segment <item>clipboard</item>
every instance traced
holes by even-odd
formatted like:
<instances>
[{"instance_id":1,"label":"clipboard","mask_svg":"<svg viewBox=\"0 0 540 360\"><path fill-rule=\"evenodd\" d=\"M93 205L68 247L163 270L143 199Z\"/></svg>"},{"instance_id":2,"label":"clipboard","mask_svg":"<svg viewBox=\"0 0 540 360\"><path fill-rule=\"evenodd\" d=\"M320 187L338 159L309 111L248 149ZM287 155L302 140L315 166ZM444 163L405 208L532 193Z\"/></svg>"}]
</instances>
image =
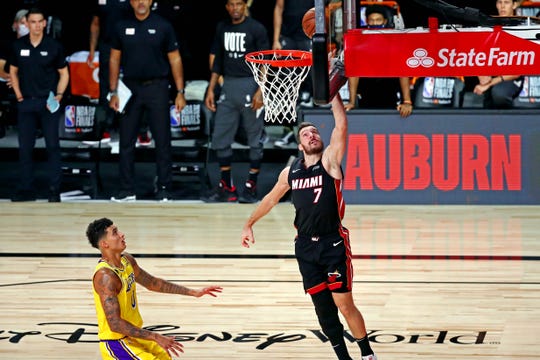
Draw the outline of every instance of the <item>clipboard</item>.
<instances>
[{"instance_id":1,"label":"clipboard","mask_svg":"<svg viewBox=\"0 0 540 360\"><path fill-rule=\"evenodd\" d=\"M117 92L119 99L119 107L118 112L122 113L124 111L125 107L130 99L132 95L132 93L130 89L126 86L122 80L120 80L119 79L117 88ZM107 100L111 100L111 96L109 93L107 96Z\"/></svg>"}]
</instances>

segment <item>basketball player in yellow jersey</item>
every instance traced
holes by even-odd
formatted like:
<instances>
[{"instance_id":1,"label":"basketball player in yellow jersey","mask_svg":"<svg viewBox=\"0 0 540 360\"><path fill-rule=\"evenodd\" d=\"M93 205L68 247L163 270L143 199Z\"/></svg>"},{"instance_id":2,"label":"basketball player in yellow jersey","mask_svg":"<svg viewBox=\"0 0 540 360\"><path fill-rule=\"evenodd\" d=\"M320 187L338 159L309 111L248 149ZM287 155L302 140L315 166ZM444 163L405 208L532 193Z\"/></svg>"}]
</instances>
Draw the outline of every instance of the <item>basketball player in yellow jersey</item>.
<instances>
[{"instance_id":1,"label":"basketball player in yellow jersey","mask_svg":"<svg viewBox=\"0 0 540 360\"><path fill-rule=\"evenodd\" d=\"M101 258L96 267L93 278L93 290L98 322L98 335L100 342L100 350L103 359L157 359L162 360L177 356L183 351L183 345L178 342L171 336L166 336L142 328L143 321L138 309L138 302L136 294L136 283L140 284L151 291L200 297L204 295L216 296L223 289L218 286L211 286L198 290L192 289L155 277L148 273L139 266L133 256L125 252L126 247L125 236L109 219L103 218L94 221L88 225L86 234L90 244L101 251Z\"/></svg>"}]
</instances>

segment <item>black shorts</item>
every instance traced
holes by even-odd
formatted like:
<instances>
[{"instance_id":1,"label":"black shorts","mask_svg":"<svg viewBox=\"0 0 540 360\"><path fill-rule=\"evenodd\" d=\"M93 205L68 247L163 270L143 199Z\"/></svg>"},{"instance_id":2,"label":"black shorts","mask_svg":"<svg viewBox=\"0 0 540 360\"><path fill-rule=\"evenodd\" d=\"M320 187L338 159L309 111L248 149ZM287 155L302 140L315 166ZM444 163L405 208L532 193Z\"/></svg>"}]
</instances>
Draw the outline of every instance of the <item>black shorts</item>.
<instances>
[{"instance_id":1,"label":"black shorts","mask_svg":"<svg viewBox=\"0 0 540 360\"><path fill-rule=\"evenodd\" d=\"M352 290L352 281L353 275L352 258L350 246L349 233L347 229L342 228L340 232L335 234L317 237L311 237L298 235L295 240L295 254L303 280L304 289L306 293L313 295L323 290L328 289L333 292L348 292Z\"/></svg>"}]
</instances>

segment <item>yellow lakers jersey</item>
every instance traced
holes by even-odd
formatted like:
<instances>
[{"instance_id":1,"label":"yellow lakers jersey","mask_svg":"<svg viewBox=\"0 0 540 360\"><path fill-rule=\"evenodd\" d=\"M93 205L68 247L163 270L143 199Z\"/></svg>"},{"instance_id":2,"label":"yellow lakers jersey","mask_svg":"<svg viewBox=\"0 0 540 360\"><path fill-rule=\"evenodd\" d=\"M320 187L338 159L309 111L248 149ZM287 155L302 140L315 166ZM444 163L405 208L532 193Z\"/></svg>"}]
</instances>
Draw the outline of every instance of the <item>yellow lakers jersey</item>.
<instances>
[{"instance_id":1,"label":"yellow lakers jersey","mask_svg":"<svg viewBox=\"0 0 540 360\"><path fill-rule=\"evenodd\" d=\"M117 296L121 314L121 318L140 328L143 322L138 307L136 292L136 286L135 277L132 265L126 257L122 256L121 260L122 264L122 268L117 268L108 264L108 263L101 259L96 266L94 273L103 268L107 268L113 271L120 279L122 283L122 288ZM98 294L93 285L93 292L98 322L98 338L101 340L114 340L123 338L126 335L111 331Z\"/></svg>"}]
</instances>

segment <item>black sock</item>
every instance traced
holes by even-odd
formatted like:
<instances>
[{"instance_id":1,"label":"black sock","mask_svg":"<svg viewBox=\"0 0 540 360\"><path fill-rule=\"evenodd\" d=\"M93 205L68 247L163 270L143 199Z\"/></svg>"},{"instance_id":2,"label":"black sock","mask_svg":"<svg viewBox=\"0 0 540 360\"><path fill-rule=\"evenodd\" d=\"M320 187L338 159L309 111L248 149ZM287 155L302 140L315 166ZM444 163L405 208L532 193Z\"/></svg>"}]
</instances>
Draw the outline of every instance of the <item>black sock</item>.
<instances>
[{"instance_id":1,"label":"black sock","mask_svg":"<svg viewBox=\"0 0 540 360\"><path fill-rule=\"evenodd\" d=\"M334 345L332 345L333 349L335 352L339 360L352 360L348 352L345 342L343 341L344 342Z\"/></svg>"},{"instance_id":2,"label":"black sock","mask_svg":"<svg viewBox=\"0 0 540 360\"><path fill-rule=\"evenodd\" d=\"M248 180L250 181L255 185L257 183L257 179L259 174L259 169L250 169L249 173L249 177Z\"/></svg>"},{"instance_id":3,"label":"black sock","mask_svg":"<svg viewBox=\"0 0 540 360\"><path fill-rule=\"evenodd\" d=\"M370 346L369 341L366 334L366 336L360 339L356 339L356 341L358 344L361 350L362 356L366 356L374 354L374 353Z\"/></svg>"},{"instance_id":4,"label":"black sock","mask_svg":"<svg viewBox=\"0 0 540 360\"><path fill-rule=\"evenodd\" d=\"M221 170L221 179L227 187L231 188L232 186L231 172L231 168L229 167L222 167Z\"/></svg>"}]
</instances>

